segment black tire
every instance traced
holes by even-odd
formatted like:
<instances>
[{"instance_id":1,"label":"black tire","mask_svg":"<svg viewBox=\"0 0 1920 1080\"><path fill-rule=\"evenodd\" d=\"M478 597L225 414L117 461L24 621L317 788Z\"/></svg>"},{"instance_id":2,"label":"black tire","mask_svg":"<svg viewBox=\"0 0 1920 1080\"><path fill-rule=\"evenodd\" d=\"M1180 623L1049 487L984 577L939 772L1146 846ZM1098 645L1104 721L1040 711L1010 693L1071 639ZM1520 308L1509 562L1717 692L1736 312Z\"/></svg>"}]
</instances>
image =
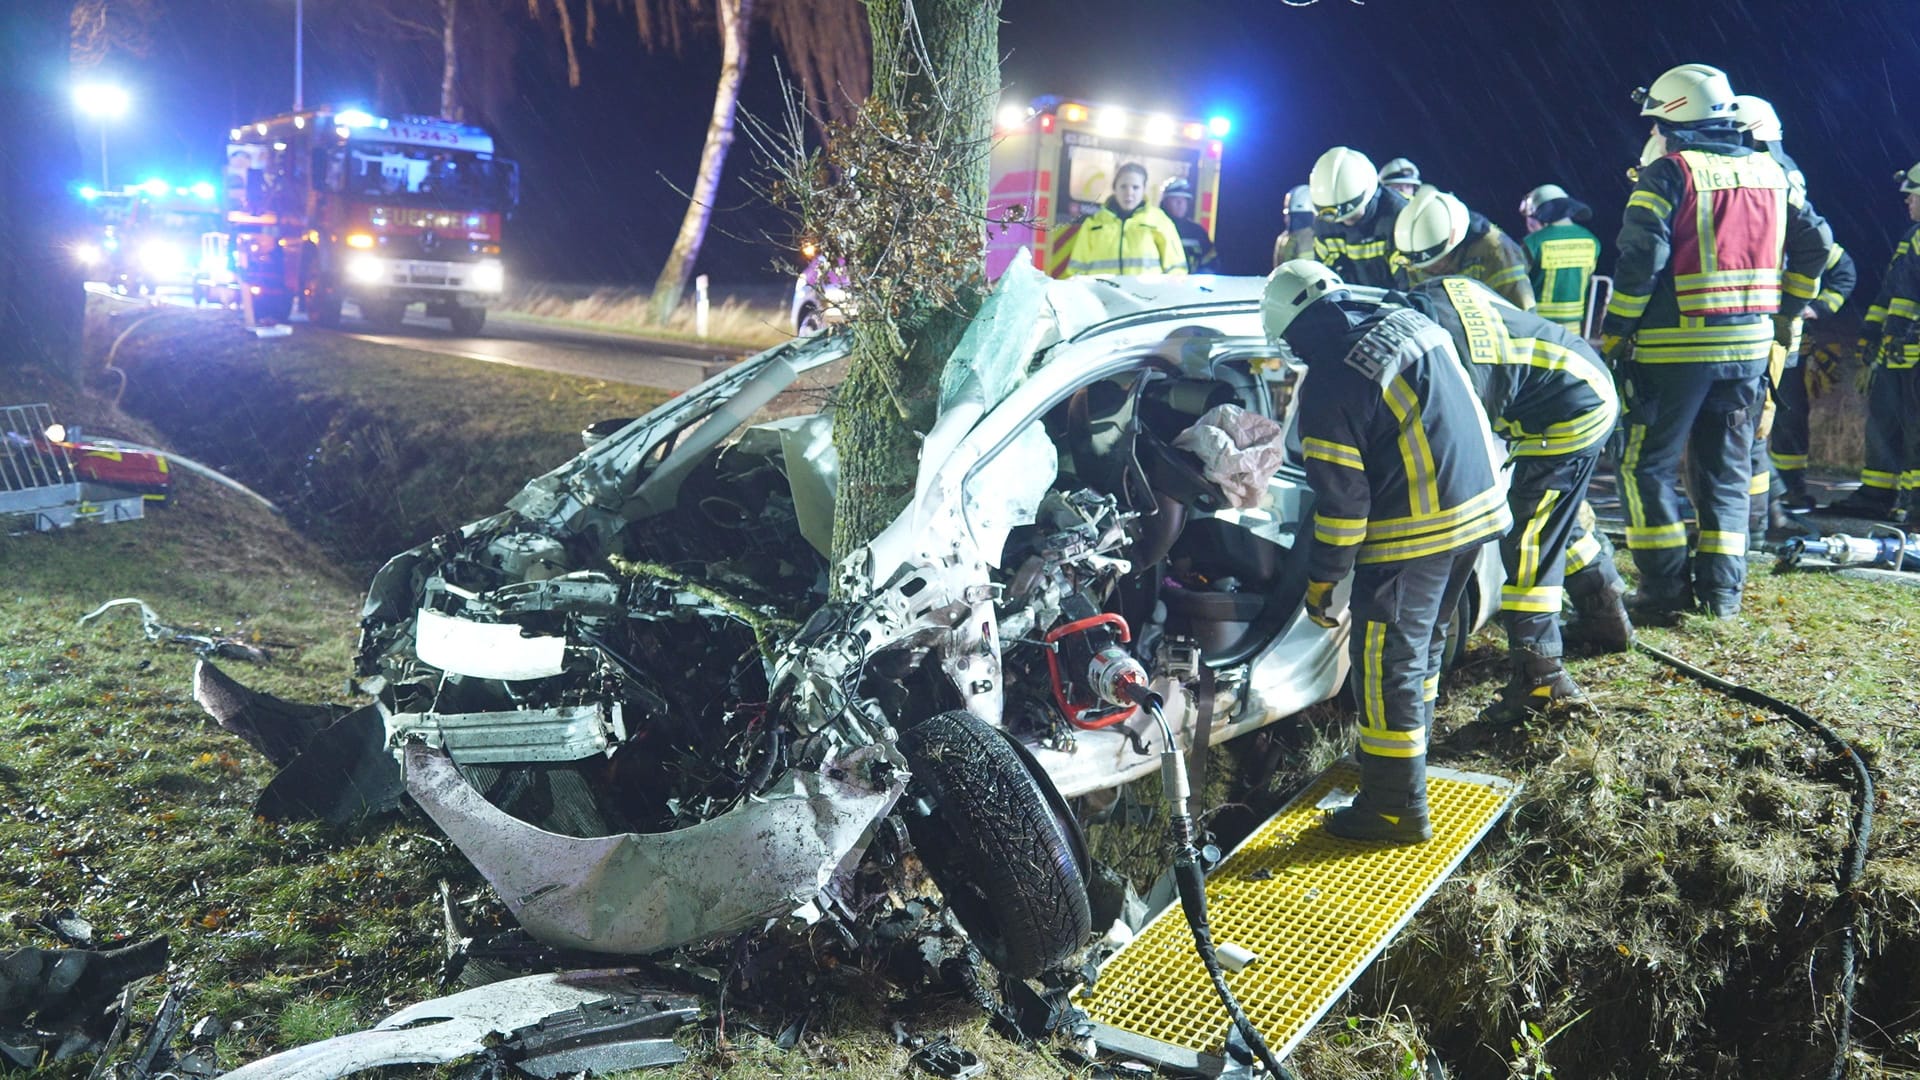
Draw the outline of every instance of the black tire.
<instances>
[{"instance_id":1,"label":"black tire","mask_svg":"<svg viewBox=\"0 0 1920 1080\"><path fill-rule=\"evenodd\" d=\"M479 307L462 307L454 307L449 314L450 325L453 332L465 336L479 335L485 325L487 309Z\"/></svg>"},{"instance_id":2,"label":"black tire","mask_svg":"<svg viewBox=\"0 0 1920 1080\"><path fill-rule=\"evenodd\" d=\"M922 860L981 954L1004 974L1029 978L1068 959L1086 943L1091 927L1084 852L1071 817L1043 774L1031 769L1001 732L964 710L935 715L904 733L898 743L914 774L908 797L926 801L932 814L907 813L908 831Z\"/></svg>"},{"instance_id":3,"label":"black tire","mask_svg":"<svg viewBox=\"0 0 1920 1080\"><path fill-rule=\"evenodd\" d=\"M336 328L341 324L343 299L337 292L317 291L307 301L307 311L308 321L313 325L326 328Z\"/></svg>"}]
</instances>

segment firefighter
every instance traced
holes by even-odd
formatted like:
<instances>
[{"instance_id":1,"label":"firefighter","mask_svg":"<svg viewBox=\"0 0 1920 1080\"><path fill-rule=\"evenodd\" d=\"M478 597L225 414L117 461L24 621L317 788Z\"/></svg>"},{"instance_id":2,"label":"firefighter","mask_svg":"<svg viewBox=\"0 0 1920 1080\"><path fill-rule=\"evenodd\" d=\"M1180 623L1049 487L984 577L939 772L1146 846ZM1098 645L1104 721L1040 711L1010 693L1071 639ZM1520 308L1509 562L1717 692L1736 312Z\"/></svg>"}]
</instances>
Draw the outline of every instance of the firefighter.
<instances>
[{"instance_id":1,"label":"firefighter","mask_svg":"<svg viewBox=\"0 0 1920 1080\"><path fill-rule=\"evenodd\" d=\"M1380 185L1398 194L1405 199L1411 199L1423 182L1417 165L1404 157L1398 157L1390 161L1380 169L1377 179Z\"/></svg>"},{"instance_id":2,"label":"firefighter","mask_svg":"<svg viewBox=\"0 0 1920 1080\"><path fill-rule=\"evenodd\" d=\"M1530 191L1519 205L1527 233L1521 242L1528 257L1529 281L1537 301L1537 313L1575 334L1582 334L1590 281L1597 268L1600 251L1600 240L1581 224L1591 219L1592 210L1556 184L1544 184Z\"/></svg>"},{"instance_id":3,"label":"firefighter","mask_svg":"<svg viewBox=\"0 0 1920 1080\"><path fill-rule=\"evenodd\" d=\"M1161 210L1145 204L1148 171L1142 165L1128 161L1117 169L1111 195L1100 209L1082 222L1074 237L1064 277L1096 275L1186 274L1186 253L1173 223Z\"/></svg>"},{"instance_id":4,"label":"firefighter","mask_svg":"<svg viewBox=\"0 0 1920 1080\"><path fill-rule=\"evenodd\" d=\"M1261 305L1268 339L1281 340L1309 367L1297 408L1309 483L1316 495L1313 547L1307 569L1306 613L1318 626L1333 628L1342 621L1336 586L1352 572L1349 648L1361 713L1359 729L1360 790L1351 805L1327 817L1327 831L1348 839L1412 843L1431 838L1426 796L1426 752L1448 626L1482 544L1504 533L1510 522L1486 415L1444 332L1413 309L1357 302L1336 273L1316 262L1295 259L1269 275Z\"/></svg>"},{"instance_id":5,"label":"firefighter","mask_svg":"<svg viewBox=\"0 0 1920 1080\"><path fill-rule=\"evenodd\" d=\"M1287 197L1285 229L1276 239L1273 263L1275 268L1287 261L1298 258L1310 259L1314 257L1315 221L1315 208L1311 199L1309 185L1301 184L1290 190Z\"/></svg>"},{"instance_id":6,"label":"firefighter","mask_svg":"<svg viewBox=\"0 0 1920 1080\"><path fill-rule=\"evenodd\" d=\"M1752 450L1749 523L1750 542L1765 538L1770 528L1777 537L1800 532L1788 519L1786 498L1795 491L1804 510L1812 506L1805 492L1805 471L1810 438L1803 375L1800 369L1802 330L1800 319L1787 322L1785 341L1774 345L1767 375L1768 398L1762 410ZM1783 126L1770 101L1751 95L1736 95L1732 115L1748 146L1771 156L1787 174L1789 206L1807 202L1805 177L1783 146ZM1851 292L1857 279L1850 257L1835 243L1821 272L1818 295L1808 304L1803 319L1834 313ZM1781 499L1772 498L1774 471L1780 470Z\"/></svg>"},{"instance_id":7,"label":"firefighter","mask_svg":"<svg viewBox=\"0 0 1920 1080\"><path fill-rule=\"evenodd\" d=\"M1185 256L1187 272L1191 274L1214 274L1219 272L1218 257L1213 240L1204 227L1190 217L1193 206L1192 184L1185 178L1176 176L1165 181L1160 188L1159 208L1173 224L1181 240Z\"/></svg>"},{"instance_id":8,"label":"firefighter","mask_svg":"<svg viewBox=\"0 0 1920 1080\"><path fill-rule=\"evenodd\" d=\"M1786 513L1804 513L1812 510L1816 504L1805 483L1810 447L1810 402L1831 384L1838 357L1833 349L1814 342L1812 334L1803 335L1798 363L1787 366L1775 390L1776 410L1769 449L1775 480L1774 505ZM1857 286L1857 269L1851 256L1836 242L1821 277L1819 295L1806 306L1805 320L1832 320ZM1771 524L1779 528L1788 524L1776 515Z\"/></svg>"},{"instance_id":9,"label":"firefighter","mask_svg":"<svg viewBox=\"0 0 1920 1080\"><path fill-rule=\"evenodd\" d=\"M1366 155L1342 145L1326 151L1315 163L1309 181L1310 197L1317 213L1313 256L1350 284L1402 289L1407 286L1406 263L1393 248L1393 223L1407 202L1398 193L1381 188L1376 170Z\"/></svg>"},{"instance_id":10,"label":"firefighter","mask_svg":"<svg viewBox=\"0 0 1920 1080\"><path fill-rule=\"evenodd\" d=\"M1584 695L1563 667L1564 650L1558 618L1567 584L1566 559L1575 541L1587 536L1580 513L1602 449L1618 419L1619 407L1611 375L1590 345L1555 323L1512 306L1483 285L1459 276L1417 285L1405 300L1448 333L1496 433L1507 439L1512 470L1506 499L1513 523L1500 545L1507 578L1501 592L1501 611L1508 637L1511 678L1494 703L1481 713L1481 719L1498 724L1513 724L1563 703L1583 703ZM1583 617L1611 627L1623 646L1632 633L1622 599L1626 590L1609 558L1582 559L1574 594Z\"/></svg>"},{"instance_id":11,"label":"firefighter","mask_svg":"<svg viewBox=\"0 0 1920 1080\"><path fill-rule=\"evenodd\" d=\"M1778 314L1792 320L1812 297L1831 242L1824 223L1808 206L1789 206L1785 171L1770 157L1745 146L1730 114L1733 92L1724 72L1706 65L1688 64L1671 69L1634 97L1654 126L1619 233L1613 296L1604 322L1602 351L1624 385L1628 427L1621 488L1628 512L1627 536L1642 582L1627 602L1637 621L1700 607L1720 619L1738 616L1744 586L1752 443ZM1676 489L1682 452L1689 454L1699 534L1691 569L1688 563L1688 536Z\"/></svg>"},{"instance_id":12,"label":"firefighter","mask_svg":"<svg viewBox=\"0 0 1920 1080\"><path fill-rule=\"evenodd\" d=\"M1446 276L1464 276L1481 282L1524 311L1535 307L1534 294L1528 279L1527 262L1523 249L1483 216L1470 211L1459 199L1428 184L1420 188L1394 223L1394 245L1410 263L1409 276L1414 283Z\"/></svg>"},{"instance_id":13,"label":"firefighter","mask_svg":"<svg viewBox=\"0 0 1920 1080\"><path fill-rule=\"evenodd\" d=\"M1866 315L1859 347L1869 401L1861 487L1829 508L1840 513L1906 523L1920 514L1920 422L1920 342L1915 335L1920 326L1920 162L1898 175L1911 224L1898 244L1876 300Z\"/></svg>"}]
</instances>

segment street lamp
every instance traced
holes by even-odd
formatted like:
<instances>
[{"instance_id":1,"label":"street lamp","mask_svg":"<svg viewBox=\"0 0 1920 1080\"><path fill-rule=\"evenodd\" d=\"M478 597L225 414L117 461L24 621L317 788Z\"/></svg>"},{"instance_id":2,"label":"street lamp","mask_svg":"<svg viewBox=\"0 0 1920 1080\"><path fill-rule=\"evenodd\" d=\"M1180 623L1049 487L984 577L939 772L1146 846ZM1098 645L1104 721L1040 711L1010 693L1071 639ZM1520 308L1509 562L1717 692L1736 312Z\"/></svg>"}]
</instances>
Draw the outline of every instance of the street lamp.
<instances>
[{"instance_id":1,"label":"street lamp","mask_svg":"<svg viewBox=\"0 0 1920 1080\"><path fill-rule=\"evenodd\" d=\"M102 190L111 190L108 173L106 131L108 121L123 115L129 104L129 96L125 90L117 86L96 83L78 85L74 91L74 102L79 112L97 119L100 131Z\"/></svg>"}]
</instances>

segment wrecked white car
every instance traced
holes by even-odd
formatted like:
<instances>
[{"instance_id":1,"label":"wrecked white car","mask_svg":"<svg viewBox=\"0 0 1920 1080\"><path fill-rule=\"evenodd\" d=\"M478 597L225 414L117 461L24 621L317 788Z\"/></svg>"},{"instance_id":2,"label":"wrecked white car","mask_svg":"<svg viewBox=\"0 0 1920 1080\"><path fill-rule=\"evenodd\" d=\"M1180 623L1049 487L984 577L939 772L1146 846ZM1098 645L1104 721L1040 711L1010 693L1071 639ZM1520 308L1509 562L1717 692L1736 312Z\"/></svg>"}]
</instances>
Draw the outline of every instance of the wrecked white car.
<instances>
[{"instance_id":1,"label":"wrecked white car","mask_svg":"<svg viewBox=\"0 0 1920 1080\"><path fill-rule=\"evenodd\" d=\"M802 374L844 356L845 334L810 338L761 354L625 426L525 488L504 511L396 557L374 578L364 609L358 676L377 704L351 713L251 697L209 669L200 690L211 711L288 766L263 798L263 812L344 818L408 795L446 831L533 935L551 944L610 953L652 953L835 901L837 886L891 814L903 818L916 849L986 958L1013 975L1031 975L1072 955L1088 937L1087 859L1067 801L1154 772L1161 733L1114 689L1114 679L1149 678L1180 740L1220 743L1334 695L1346 674L1343 631L1321 629L1302 615L1312 496L1284 436L1300 369L1261 335L1258 279L1054 280L1017 269L1004 279L949 365L939 421L923 442L916 495L891 526L840 568L827 565L835 483L830 413L761 417ZM1494 610L1501 574L1490 546L1457 628L1476 626Z\"/></svg>"}]
</instances>

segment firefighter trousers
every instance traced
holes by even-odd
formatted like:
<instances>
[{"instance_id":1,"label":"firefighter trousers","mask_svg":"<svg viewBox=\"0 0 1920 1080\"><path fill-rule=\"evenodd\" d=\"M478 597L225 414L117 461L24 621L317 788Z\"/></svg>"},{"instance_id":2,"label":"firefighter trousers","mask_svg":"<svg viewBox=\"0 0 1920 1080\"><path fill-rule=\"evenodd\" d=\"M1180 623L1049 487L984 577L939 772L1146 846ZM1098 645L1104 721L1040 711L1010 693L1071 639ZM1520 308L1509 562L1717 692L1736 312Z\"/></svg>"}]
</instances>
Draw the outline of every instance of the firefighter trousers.
<instances>
[{"instance_id":1,"label":"firefighter trousers","mask_svg":"<svg viewBox=\"0 0 1920 1080\"><path fill-rule=\"evenodd\" d=\"M1501 609L1511 651L1529 649L1543 657L1557 658L1563 655L1559 618L1573 540L1584 533L1579 524L1580 511L1600 453L1598 447L1565 457L1515 457L1507 499L1514 524L1499 543L1506 577L1501 593Z\"/></svg>"},{"instance_id":2,"label":"firefighter trousers","mask_svg":"<svg viewBox=\"0 0 1920 1080\"><path fill-rule=\"evenodd\" d=\"M1352 623L1349 645L1353 685L1360 712L1359 745L1363 790L1373 800L1389 805L1410 805L1424 801L1427 745L1449 626L1469 579L1479 548L1394 563L1362 564L1355 568L1351 601Z\"/></svg>"},{"instance_id":3,"label":"firefighter trousers","mask_svg":"<svg viewBox=\"0 0 1920 1080\"><path fill-rule=\"evenodd\" d=\"M1868 413L1865 441L1865 463L1861 476L1861 496L1891 506L1897 495L1920 491L1920 367L1895 369L1881 365L1873 369L1867 391Z\"/></svg>"},{"instance_id":4,"label":"firefighter trousers","mask_svg":"<svg viewBox=\"0 0 1920 1080\"><path fill-rule=\"evenodd\" d=\"M1641 575L1641 592L1653 601L1685 604L1689 595L1704 602L1737 601L1744 585L1751 466L1757 415L1762 401L1765 361L1752 361L1749 374L1717 378L1721 365L1639 365L1634 377L1636 396L1627 414L1627 443L1621 466L1622 494L1628 513L1627 540ZM1682 454L1688 457L1691 500L1697 514L1699 535L1689 575L1687 528L1681 514L1678 486Z\"/></svg>"},{"instance_id":5,"label":"firefighter trousers","mask_svg":"<svg viewBox=\"0 0 1920 1080\"><path fill-rule=\"evenodd\" d=\"M1805 381L1805 361L1784 370L1773 388L1776 409L1769 447L1771 466L1778 476L1784 493L1789 497L1800 498L1806 494L1806 473L1810 449L1810 404Z\"/></svg>"}]
</instances>

